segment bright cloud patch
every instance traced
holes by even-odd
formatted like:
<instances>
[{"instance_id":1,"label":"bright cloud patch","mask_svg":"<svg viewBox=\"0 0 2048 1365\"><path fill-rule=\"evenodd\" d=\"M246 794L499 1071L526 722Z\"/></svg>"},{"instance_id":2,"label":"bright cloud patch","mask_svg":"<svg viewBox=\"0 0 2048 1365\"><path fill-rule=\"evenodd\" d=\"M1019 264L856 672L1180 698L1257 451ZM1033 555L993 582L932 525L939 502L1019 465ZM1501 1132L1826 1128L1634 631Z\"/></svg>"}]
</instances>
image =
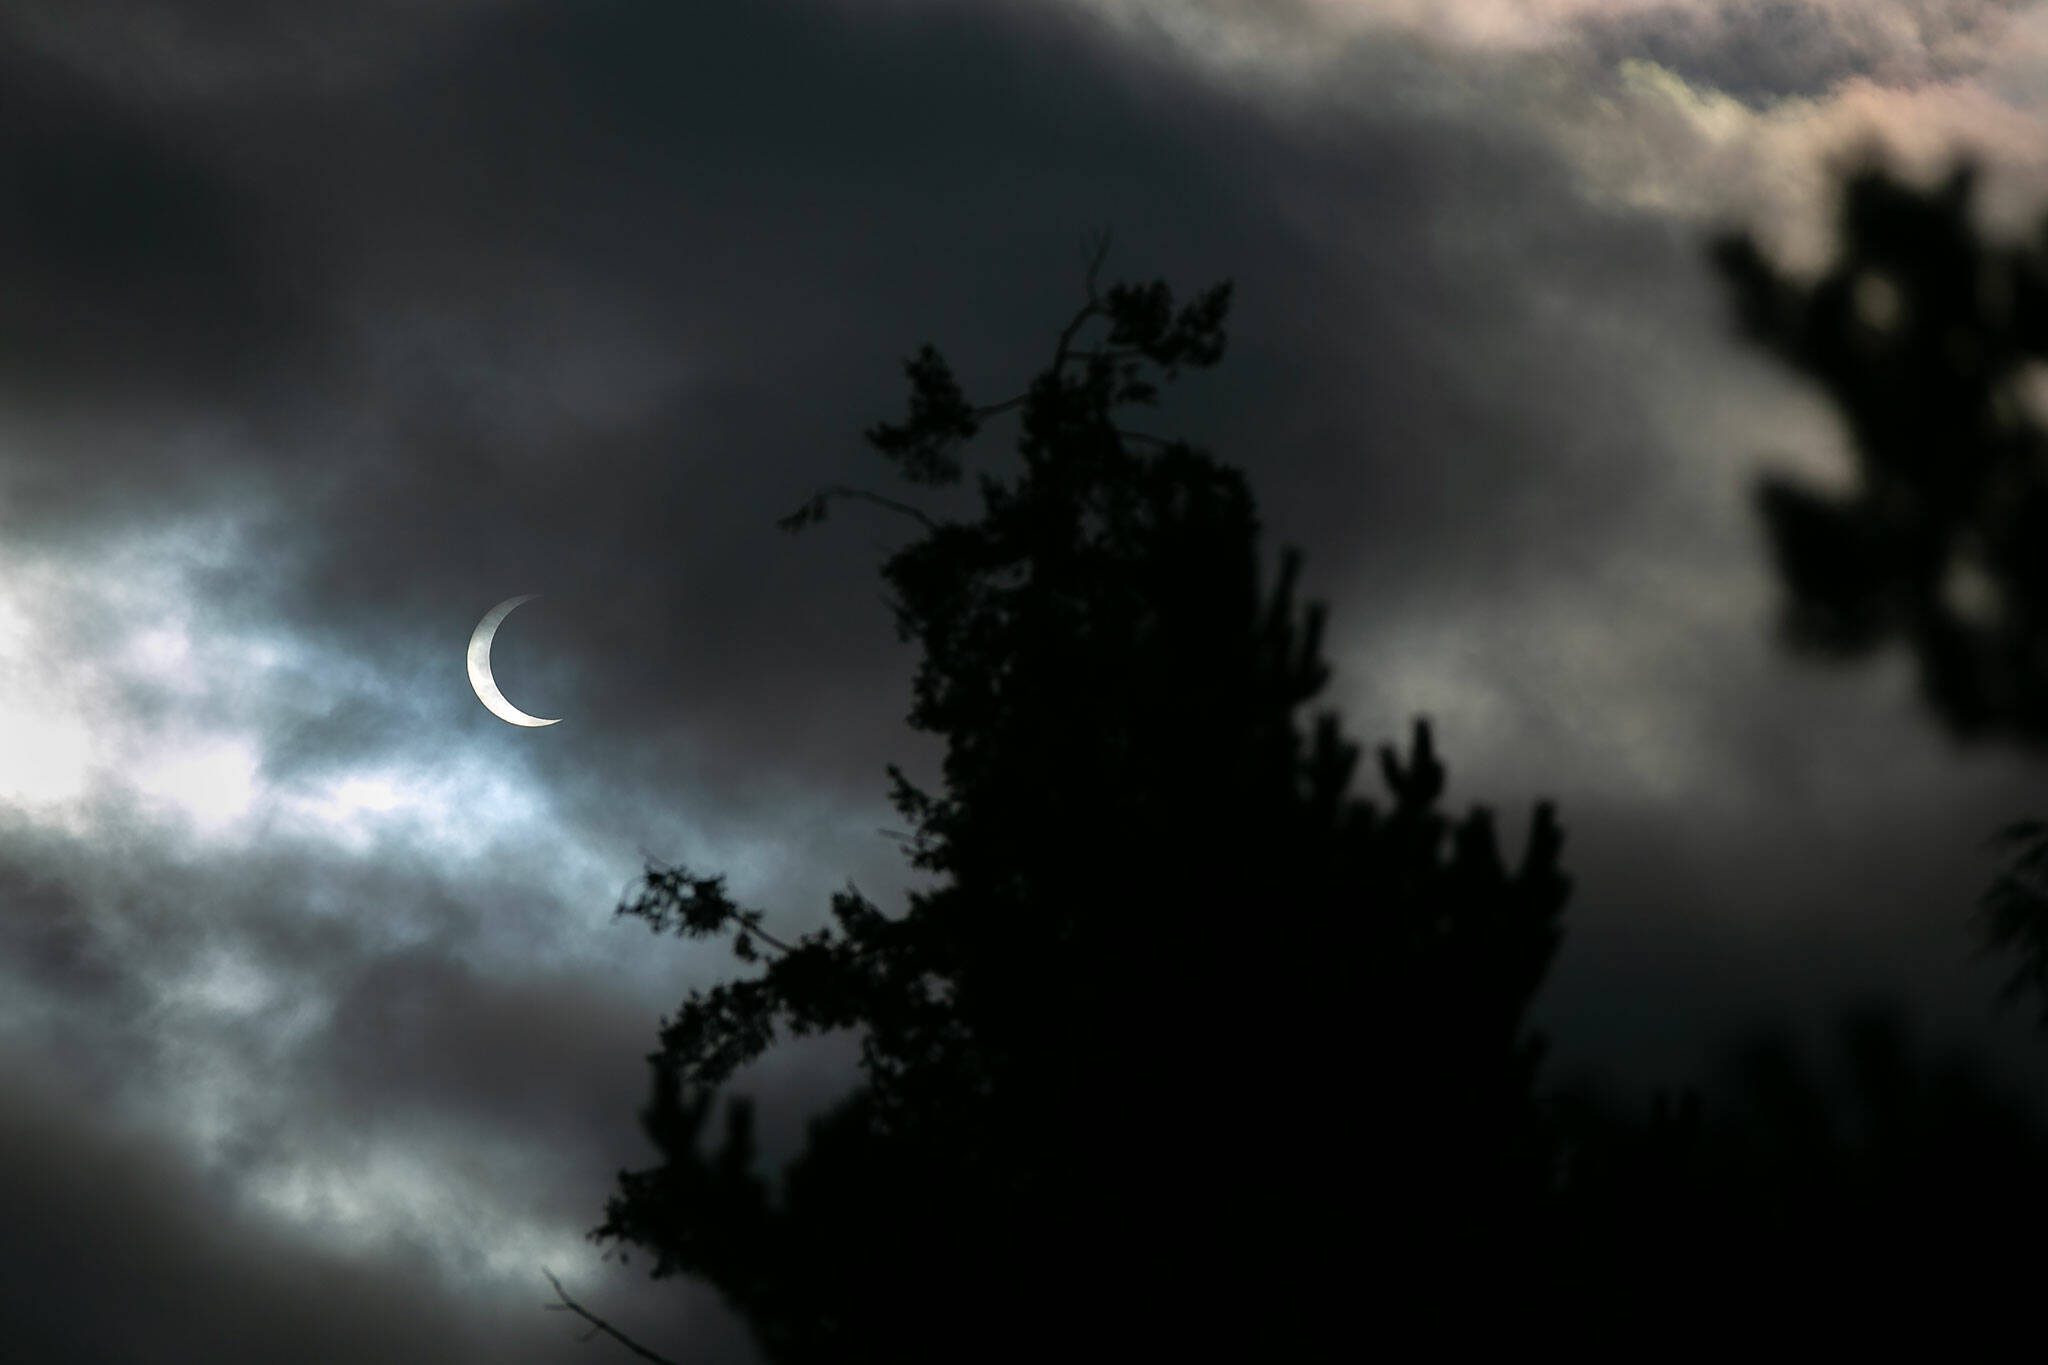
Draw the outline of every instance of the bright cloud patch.
<instances>
[{"instance_id":1,"label":"bright cloud patch","mask_svg":"<svg viewBox=\"0 0 2048 1365\"><path fill-rule=\"evenodd\" d=\"M289 1163L268 1168L251 1180L247 1193L262 1208L293 1223L316 1229L333 1245L352 1252L372 1252L395 1245L434 1248L442 1265L475 1276L530 1282L538 1265L577 1266L594 1258L586 1241L572 1229L541 1229L507 1216L492 1187L526 1178L520 1150L500 1143L484 1150L470 1145L462 1155L446 1151L417 1134L403 1139L370 1139L330 1161Z\"/></svg>"},{"instance_id":2,"label":"bright cloud patch","mask_svg":"<svg viewBox=\"0 0 2048 1365\"><path fill-rule=\"evenodd\" d=\"M212 737L139 757L128 773L127 781L156 807L190 822L201 834L221 835L250 815L259 793L257 774L259 760L255 744L244 736Z\"/></svg>"},{"instance_id":3,"label":"bright cloud patch","mask_svg":"<svg viewBox=\"0 0 2048 1365\"><path fill-rule=\"evenodd\" d=\"M280 832L359 855L386 839L454 858L479 857L514 830L532 830L549 812L532 774L499 751L465 752L459 742L410 762L297 776L267 772L265 758L277 717L319 717L348 707L383 706L400 716L415 708L416 679L379 676L356 660L326 660L318 649L262 623L208 618L202 576L215 570L237 538L234 527L212 523L156 530L105 550L90 567L29 558L0 561L0 799L36 824L77 831L89 826L107 801L204 841L245 841L258 832Z\"/></svg>"}]
</instances>

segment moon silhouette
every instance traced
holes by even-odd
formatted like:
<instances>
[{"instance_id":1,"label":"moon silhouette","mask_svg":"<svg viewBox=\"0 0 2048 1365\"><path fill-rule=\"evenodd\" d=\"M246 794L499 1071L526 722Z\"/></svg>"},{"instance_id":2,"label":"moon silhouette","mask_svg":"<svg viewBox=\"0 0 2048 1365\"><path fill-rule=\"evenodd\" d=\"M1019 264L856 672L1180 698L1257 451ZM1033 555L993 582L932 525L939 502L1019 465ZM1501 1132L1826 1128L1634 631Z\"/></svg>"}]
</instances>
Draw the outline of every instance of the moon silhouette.
<instances>
[{"instance_id":1,"label":"moon silhouette","mask_svg":"<svg viewBox=\"0 0 2048 1365\"><path fill-rule=\"evenodd\" d=\"M482 704L499 718L515 726L544 727L559 723L559 719L540 718L525 713L510 703L495 683L491 668L490 653L496 630L513 610L537 595L528 594L507 599L487 612L474 630L467 649L467 666L470 683Z\"/></svg>"}]
</instances>

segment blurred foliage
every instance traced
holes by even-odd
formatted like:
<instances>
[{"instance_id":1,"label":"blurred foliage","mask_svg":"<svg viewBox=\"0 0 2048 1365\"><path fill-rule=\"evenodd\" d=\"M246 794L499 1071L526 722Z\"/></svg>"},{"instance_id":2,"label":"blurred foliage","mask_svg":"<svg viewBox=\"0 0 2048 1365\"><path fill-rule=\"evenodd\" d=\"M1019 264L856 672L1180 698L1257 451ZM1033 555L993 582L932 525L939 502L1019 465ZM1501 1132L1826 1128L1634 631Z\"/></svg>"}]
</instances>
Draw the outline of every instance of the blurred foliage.
<instances>
[{"instance_id":1,"label":"blurred foliage","mask_svg":"<svg viewBox=\"0 0 2048 1365\"><path fill-rule=\"evenodd\" d=\"M1842 194L1838 255L1818 279L1797 281L1770 265L1749 236L1724 238L1715 250L1745 332L1822 388L1846 423L1856 462L1855 487L1837 495L1773 476L1759 488L1762 513L1787 595L1787 631L1800 645L1846 658L1896 639L1914 651L1929 706L1959 734L1993 736L2037 747L2048 741L2048 526L2048 441L2029 390L2048 358L2048 223L2033 242L2005 245L1986 240L1971 215L1973 172L1960 168L1938 187L1919 188L1870 167L1848 178Z\"/></svg>"},{"instance_id":2,"label":"blurred foliage","mask_svg":"<svg viewBox=\"0 0 2048 1365\"><path fill-rule=\"evenodd\" d=\"M1853 659L1897 641L1913 651L1927 705L1959 737L1999 739L2038 753L2048 742L2048 434L2041 405L2048 399L2048 216L2025 241L1995 242L1972 213L1976 173L1963 163L1937 185L1915 186L1874 163L1849 176L1842 188L1837 255L1818 279L1799 280L1772 266L1749 235L1727 236L1714 249L1744 332L1822 388L1845 421L1857 465L1853 488L1832 494L1774 475L1760 485L1760 507L1787 600L1785 626L1794 643L1832 657ZM2048 823L2017 822L2000 837L2013 859L1980 901L1979 925L1986 944L2016 961L2007 995L2038 991L2043 1024L2048 1020Z\"/></svg>"}]
</instances>

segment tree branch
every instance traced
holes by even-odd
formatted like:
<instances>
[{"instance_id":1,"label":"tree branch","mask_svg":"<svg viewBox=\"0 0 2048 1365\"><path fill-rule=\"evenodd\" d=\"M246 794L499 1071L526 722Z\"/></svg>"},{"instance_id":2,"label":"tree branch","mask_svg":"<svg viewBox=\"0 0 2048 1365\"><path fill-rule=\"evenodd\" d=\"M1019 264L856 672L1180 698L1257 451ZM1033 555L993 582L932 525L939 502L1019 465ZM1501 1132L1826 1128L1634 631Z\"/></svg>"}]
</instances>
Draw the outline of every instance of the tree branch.
<instances>
[{"instance_id":1,"label":"tree branch","mask_svg":"<svg viewBox=\"0 0 2048 1365\"><path fill-rule=\"evenodd\" d=\"M1051 368L1057 378L1072 357L1071 345L1083 326L1092 318L1105 315L1098 288L1099 273L1111 246L1110 234L1106 229L1098 236L1086 270L1085 285L1088 301L1075 315L1060 335Z\"/></svg>"},{"instance_id":2,"label":"tree branch","mask_svg":"<svg viewBox=\"0 0 2048 1365\"><path fill-rule=\"evenodd\" d=\"M821 509L823 504L833 498L861 500L911 518L930 530L939 530L939 523L927 513L914 506L865 489L846 485L833 485L818 490L799 512L784 520L785 527L801 518L805 520L816 520L822 518L822 510L807 516L814 509Z\"/></svg>"},{"instance_id":3,"label":"tree branch","mask_svg":"<svg viewBox=\"0 0 2048 1365\"><path fill-rule=\"evenodd\" d=\"M994 404L976 408L973 412L973 418L977 423L1022 406L1028 399L1028 393L1018 395Z\"/></svg>"},{"instance_id":4,"label":"tree branch","mask_svg":"<svg viewBox=\"0 0 2048 1365\"><path fill-rule=\"evenodd\" d=\"M1098 285L1099 274L1111 247L1112 232L1106 228L1097 234L1087 265L1084 283L1090 307L1099 302Z\"/></svg>"},{"instance_id":5,"label":"tree branch","mask_svg":"<svg viewBox=\"0 0 2048 1365\"><path fill-rule=\"evenodd\" d=\"M570 1311L590 1323L593 1331L610 1336L636 1355L657 1365L680 1365L670 1358L656 1353L641 1345L607 1322L580 1305L567 1294L560 1282L550 1271L544 1268L543 1273L553 1287L559 1302L543 1306L550 1311Z\"/></svg>"},{"instance_id":6,"label":"tree branch","mask_svg":"<svg viewBox=\"0 0 2048 1365\"><path fill-rule=\"evenodd\" d=\"M794 946L778 938L759 926L759 912L741 912L739 919L742 933L759 939L773 948L785 954L795 952ZM742 917L749 913L755 917L751 920Z\"/></svg>"},{"instance_id":7,"label":"tree branch","mask_svg":"<svg viewBox=\"0 0 2048 1365\"><path fill-rule=\"evenodd\" d=\"M1050 369L1056 378L1062 373L1070 358L1070 348L1075 338L1087 321L1102 314L1102 310L1093 299L1093 288L1091 282L1091 301L1080 309L1059 336L1053 360Z\"/></svg>"}]
</instances>

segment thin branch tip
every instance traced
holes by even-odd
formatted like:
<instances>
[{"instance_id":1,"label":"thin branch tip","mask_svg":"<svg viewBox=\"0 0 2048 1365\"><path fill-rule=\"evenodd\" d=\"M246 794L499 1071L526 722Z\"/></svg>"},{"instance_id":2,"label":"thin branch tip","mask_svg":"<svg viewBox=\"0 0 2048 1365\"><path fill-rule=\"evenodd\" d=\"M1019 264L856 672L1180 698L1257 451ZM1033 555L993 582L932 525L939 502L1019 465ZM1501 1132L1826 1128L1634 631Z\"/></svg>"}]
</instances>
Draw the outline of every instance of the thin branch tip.
<instances>
[{"instance_id":1,"label":"thin branch tip","mask_svg":"<svg viewBox=\"0 0 2048 1365\"><path fill-rule=\"evenodd\" d=\"M679 1362L650 1350L581 1305L571 1297L551 1270L543 1266L542 1273L553 1287L558 1299L558 1303L542 1305L545 1310L572 1312L589 1324L590 1330L578 1339L585 1343L600 1334L609 1336L635 1355L656 1365L679 1365Z\"/></svg>"}]
</instances>

